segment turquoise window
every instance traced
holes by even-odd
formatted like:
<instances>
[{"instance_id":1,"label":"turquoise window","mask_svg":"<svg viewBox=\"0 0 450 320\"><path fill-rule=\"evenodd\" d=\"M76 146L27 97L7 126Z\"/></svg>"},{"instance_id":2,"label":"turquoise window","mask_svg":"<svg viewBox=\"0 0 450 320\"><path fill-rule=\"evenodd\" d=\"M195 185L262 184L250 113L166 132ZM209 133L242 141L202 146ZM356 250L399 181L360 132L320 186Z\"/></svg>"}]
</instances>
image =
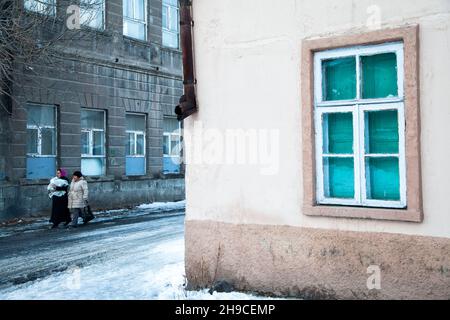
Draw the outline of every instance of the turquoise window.
<instances>
[{"instance_id":1,"label":"turquoise window","mask_svg":"<svg viewBox=\"0 0 450 320\"><path fill-rule=\"evenodd\" d=\"M356 62L355 57L349 57L347 58L341 58L322 61L322 68L323 72L322 83L323 101L342 100L350 100L356 98Z\"/></svg>"},{"instance_id":2,"label":"turquoise window","mask_svg":"<svg viewBox=\"0 0 450 320\"><path fill-rule=\"evenodd\" d=\"M361 57L362 87L362 99L394 97L398 96L397 73L397 58L395 53L386 53L382 54Z\"/></svg>"},{"instance_id":3,"label":"turquoise window","mask_svg":"<svg viewBox=\"0 0 450 320\"><path fill-rule=\"evenodd\" d=\"M400 200L399 157L389 157L383 156L383 154L398 155L399 149L398 110L383 110L381 111L375 111L365 112L365 128L366 154L376 154L381 156L373 157L366 157L366 187L368 199L383 200Z\"/></svg>"},{"instance_id":4,"label":"turquoise window","mask_svg":"<svg viewBox=\"0 0 450 320\"><path fill-rule=\"evenodd\" d=\"M322 122L324 140L323 147L323 152L326 154L353 154L353 134L352 113L348 112L346 113L327 113L323 115L323 124Z\"/></svg>"},{"instance_id":5,"label":"turquoise window","mask_svg":"<svg viewBox=\"0 0 450 320\"><path fill-rule=\"evenodd\" d=\"M400 208L406 208L405 144L405 124L403 94L404 79L400 77L403 73L403 46L401 42L367 46L347 47L314 53L314 92L315 114L314 123L318 126L315 130L316 143L315 150L317 170L317 200L319 204L353 205L358 206Z\"/></svg>"},{"instance_id":6,"label":"turquoise window","mask_svg":"<svg viewBox=\"0 0 450 320\"><path fill-rule=\"evenodd\" d=\"M325 196L328 198L354 198L354 162L353 158L325 157L323 162L324 164L324 183Z\"/></svg>"},{"instance_id":7,"label":"turquoise window","mask_svg":"<svg viewBox=\"0 0 450 320\"><path fill-rule=\"evenodd\" d=\"M386 111L381 111L367 112L365 113L366 149L366 153L373 154L394 154L398 153L399 149L398 115L398 110L388 110Z\"/></svg>"},{"instance_id":8,"label":"turquoise window","mask_svg":"<svg viewBox=\"0 0 450 320\"><path fill-rule=\"evenodd\" d=\"M367 198L377 200L400 200L400 190L399 167L399 159L396 157L385 157L381 158L366 158L366 182Z\"/></svg>"}]
</instances>

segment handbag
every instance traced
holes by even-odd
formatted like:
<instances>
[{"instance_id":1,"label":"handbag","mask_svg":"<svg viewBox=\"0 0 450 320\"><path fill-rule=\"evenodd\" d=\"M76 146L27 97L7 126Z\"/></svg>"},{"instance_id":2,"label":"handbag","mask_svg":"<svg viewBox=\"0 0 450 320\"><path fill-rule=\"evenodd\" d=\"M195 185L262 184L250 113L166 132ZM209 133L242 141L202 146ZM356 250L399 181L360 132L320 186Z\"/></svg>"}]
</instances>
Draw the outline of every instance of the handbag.
<instances>
[{"instance_id":1,"label":"handbag","mask_svg":"<svg viewBox=\"0 0 450 320\"><path fill-rule=\"evenodd\" d=\"M83 210L83 220L84 224L86 224L90 221L94 219L95 219L95 217L91 209L90 205L87 205Z\"/></svg>"}]
</instances>

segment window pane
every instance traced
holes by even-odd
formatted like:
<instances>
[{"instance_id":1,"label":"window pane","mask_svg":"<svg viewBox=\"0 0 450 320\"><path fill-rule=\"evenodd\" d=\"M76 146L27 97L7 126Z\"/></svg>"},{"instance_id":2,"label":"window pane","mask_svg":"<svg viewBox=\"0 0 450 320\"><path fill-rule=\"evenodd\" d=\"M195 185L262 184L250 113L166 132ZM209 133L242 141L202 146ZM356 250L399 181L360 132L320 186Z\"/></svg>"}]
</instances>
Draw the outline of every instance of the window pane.
<instances>
[{"instance_id":1,"label":"window pane","mask_svg":"<svg viewBox=\"0 0 450 320\"><path fill-rule=\"evenodd\" d=\"M134 133L129 133L128 132L127 137L126 154L127 156L134 155L134 147L135 143L134 138L135 137Z\"/></svg>"},{"instance_id":2,"label":"window pane","mask_svg":"<svg viewBox=\"0 0 450 320\"><path fill-rule=\"evenodd\" d=\"M124 35L138 39L142 40L146 40L146 35L145 31L146 25L143 23L133 21L129 20L123 20Z\"/></svg>"},{"instance_id":3,"label":"window pane","mask_svg":"<svg viewBox=\"0 0 450 320\"><path fill-rule=\"evenodd\" d=\"M82 0L80 11L80 19L82 24L93 28L102 29L103 27L104 5L103 0Z\"/></svg>"},{"instance_id":4,"label":"window pane","mask_svg":"<svg viewBox=\"0 0 450 320\"><path fill-rule=\"evenodd\" d=\"M27 125L30 126L42 127L46 126L55 127L55 107L51 106L39 105L27 105Z\"/></svg>"},{"instance_id":5,"label":"window pane","mask_svg":"<svg viewBox=\"0 0 450 320\"><path fill-rule=\"evenodd\" d=\"M166 4L171 5L175 7L179 6L178 5L177 0L163 0L163 3Z\"/></svg>"},{"instance_id":6,"label":"window pane","mask_svg":"<svg viewBox=\"0 0 450 320\"><path fill-rule=\"evenodd\" d=\"M169 27L171 31L177 32L178 30L178 11L176 8L172 7L170 9L170 23Z\"/></svg>"},{"instance_id":7,"label":"window pane","mask_svg":"<svg viewBox=\"0 0 450 320\"><path fill-rule=\"evenodd\" d=\"M168 32L170 31L164 30L163 29L162 35L163 45L167 47L176 48L180 47L179 46L178 41L179 40L178 33Z\"/></svg>"},{"instance_id":8,"label":"window pane","mask_svg":"<svg viewBox=\"0 0 450 320\"><path fill-rule=\"evenodd\" d=\"M104 155L104 132L100 131L94 131L93 134L93 155Z\"/></svg>"},{"instance_id":9,"label":"window pane","mask_svg":"<svg viewBox=\"0 0 450 320\"><path fill-rule=\"evenodd\" d=\"M81 154L90 154L89 147L89 133L87 132L82 132L81 135Z\"/></svg>"},{"instance_id":10,"label":"window pane","mask_svg":"<svg viewBox=\"0 0 450 320\"><path fill-rule=\"evenodd\" d=\"M166 117L163 120L163 130L165 133L169 133L178 132L179 127L179 123L177 119L176 118L172 118Z\"/></svg>"},{"instance_id":11,"label":"window pane","mask_svg":"<svg viewBox=\"0 0 450 320\"><path fill-rule=\"evenodd\" d=\"M131 131L140 131L145 132L146 128L146 119L145 115L126 114L126 130Z\"/></svg>"},{"instance_id":12,"label":"window pane","mask_svg":"<svg viewBox=\"0 0 450 320\"><path fill-rule=\"evenodd\" d=\"M361 57L362 71L362 98L379 98L394 97L398 96L397 75L397 59L395 53L386 53L377 55Z\"/></svg>"},{"instance_id":13,"label":"window pane","mask_svg":"<svg viewBox=\"0 0 450 320\"><path fill-rule=\"evenodd\" d=\"M55 11L55 0L25 0L24 2L24 6L27 10L44 14L53 15L54 15Z\"/></svg>"},{"instance_id":14,"label":"window pane","mask_svg":"<svg viewBox=\"0 0 450 320\"><path fill-rule=\"evenodd\" d=\"M144 157L126 157L126 175L129 176L134 176L145 175L146 171L146 170L145 166L146 162Z\"/></svg>"},{"instance_id":15,"label":"window pane","mask_svg":"<svg viewBox=\"0 0 450 320\"><path fill-rule=\"evenodd\" d=\"M82 110L81 113L81 127L84 129L100 129L104 130L104 125L105 115L104 111Z\"/></svg>"},{"instance_id":16,"label":"window pane","mask_svg":"<svg viewBox=\"0 0 450 320\"><path fill-rule=\"evenodd\" d=\"M139 133L136 137L137 150L136 155L143 155L145 154L144 147L144 135L140 134Z\"/></svg>"},{"instance_id":17,"label":"window pane","mask_svg":"<svg viewBox=\"0 0 450 320\"><path fill-rule=\"evenodd\" d=\"M181 150L180 151L181 147L180 138L178 135L172 135L171 138L171 151L170 155L173 156L180 156Z\"/></svg>"},{"instance_id":18,"label":"window pane","mask_svg":"<svg viewBox=\"0 0 450 320\"><path fill-rule=\"evenodd\" d=\"M30 156L32 157L27 157L26 162L26 175L27 179L47 179L53 177L55 173L56 169L56 164L55 157L34 157Z\"/></svg>"},{"instance_id":19,"label":"window pane","mask_svg":"<svg viewBox=\"0 0 450 320\"><path fill-rule=\"evenodd\" d=\"M388 110L384 111L365 112L365 127L366 153L376 154L377 153L388 153L397 154L399 151L399 147L398 112L395 110Z\"/></svg>"},{"instance_id":20,"label":"window pane","mask_svg":"<svg viewBox=\"0 0 450 320\"><path fill-rule=\"evenodd\" d=\"M349 57L347 58L343 58L327 60L323 61L322 69L323 71L323 81L322 85L323 99L324 101L335 100L339 100L356 99L356 68L355 57Z\"/></svg>"},{"instance_id":21,"label":"window pane","mask_svg":"<svg viewBox=\"0 0 450 320\"><path fill-rule=\"evenodd\" d=\"M44 155L55 155L55 145L54 130L52 129L42 129L41 133L42 139L42 147L41 154Z\"/></svg>"},{"instance_id":22,"label":"window pane","mask_svg":"<svg viewBox=\"0 0 450 320\"><path fill-rule=\"evenodd\" d=\"M133 16L132 0L123 0L123 13L124 17L128 17L132 18Z\"/></svg>"},{"instance_id":23,"label":"window pane","mask_svg":"<svg viewBox=\"0 0 450 320\"><path fill-rule=\"evenodd\" d=\"M169 27L169 20L168 22L169 12L168 14L169 7L164 5L162 7L162 27L168 29Z\"/></svg>"},{"instance_id":24,"label":"window pane","mask_svg":"<svg viewBox=\"0 0 450 320\"><path fill-rule=\"evenodd\" d=\"M165 135L163 137L163 154L165 155L169 155L169 136Z\"/></svg>"},{"instance_id":25,"label":"window pane","mask_svg":"<svg viewBox=\"0 0 450 320\"><path fill-rule=\"evenodd\" d=\"M353 126L352 113L328 113L323 115L323 152L326 154L353 154Z\"/></svg>"},{"instance_id":26,"label":"window pane","mask_svg":"<svg viewBox=\"0 0 450 320\"><path fill-rule=\"evenodd\" d=\"M81 161L81 171L83 175L90 176L100 176L104 174L105 163L105 159L103 158L82 158Z\"/></svg>"},{"instance_id":27,"label":"window pane","mask_svg":"<svg viewBox=\"0 0 450 320\"><path fill-rule=\"evenodd\" d=\"M144 1L146 0L135 0L135 4L136 8L135 10L135 14L134 18L137 19L142 20L140 21L145 21L145 8Z\"/></svg>"},{"instance_id":28,"label":"window pane","mask_svg":"<svg viewBox=\"0 0 450 320\"><path fill-rule=\"evenodd\" d=\"M366 181L367 197L368 199L387 200L400 200L399 163L398 158L393 157L379 158L366 158Z\"/></svg>"},{"instance_id":29,"label":"window pane","mask_svg":"<svg viewBox=\"0 0 450 320\"><path fill-rule=\"evenodd\" d=\"M328 157L323 158L324 174L324 190L326 198L354 198L354 163L353 158L346 158Z\"/></svg>"},{"instance_id":30,"label":"window pane","mask_svg":"<svg viewBox=\"0 0 450 320\"><path fill-rule=\"evenodd\" d=\"M30 154L37 154L38 152L38 130L36 129L27 129L27 153Z\"/></svg>"}]
</instances>

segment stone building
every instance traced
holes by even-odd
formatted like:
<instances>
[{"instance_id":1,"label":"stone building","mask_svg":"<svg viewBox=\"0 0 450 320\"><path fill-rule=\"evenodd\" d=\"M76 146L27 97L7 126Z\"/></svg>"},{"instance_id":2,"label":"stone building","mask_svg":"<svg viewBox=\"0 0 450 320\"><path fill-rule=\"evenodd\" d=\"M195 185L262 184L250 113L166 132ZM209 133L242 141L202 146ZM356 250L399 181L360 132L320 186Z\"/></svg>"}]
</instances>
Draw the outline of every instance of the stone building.
<instances>
[{"instance_id":1,"label":"stone building","mask_svg":"<svg viewBox=\"0 0 450 320\"><path fill-rule=\"evenodd\" d=\"M225 1L193 0L197 93L200 111L184 120L186 151L194 160L186 166L186 276L191 287L203 287L224 279L239 289L310 298L365 299L450 298L450 173L448 169L450 125L449 99L450 69L450 2L446 0L415 1L365 0L285 0L235 0ZM222 143L231 133L241 138L240 144Z\"/></svg>"},{"instance_id":2,"label":"stone building","mask_svg":"<svg viewBox=\"0 0 450 320\"><path fill-rule=\"evenodd\" d=\"M89 9L93 19L81 20L81 28L89 29L90 38L86 40L71 41L69 45L62 46L63 57L51 62L37 62L31 66L17 62L14 77L12 113L0 108L0 219L47 212L50 204L46 191L46 186L58 167L66 169L69 173L80 169L89 181L92 206L98 209L124 207L146 202L184 200L184 171L180 161L180 125L172 111L183 93L181 55L179 46L178 5L177 0L102 0L102 5ZM23 5L32 14L47 14L64 18L67 14L65 8L56 0L37 1L25 0Z\"/></svg>"}]
</instances>

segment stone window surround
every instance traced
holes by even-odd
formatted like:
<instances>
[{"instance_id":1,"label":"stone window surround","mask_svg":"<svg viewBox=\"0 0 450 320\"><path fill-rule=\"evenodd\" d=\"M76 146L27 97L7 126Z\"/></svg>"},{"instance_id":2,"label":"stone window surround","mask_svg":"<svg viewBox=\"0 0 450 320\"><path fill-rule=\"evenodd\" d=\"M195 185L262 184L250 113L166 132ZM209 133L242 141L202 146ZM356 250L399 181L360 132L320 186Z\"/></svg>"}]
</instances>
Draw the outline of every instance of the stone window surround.
<instances>
[{"instance_id":1,"label":"stone window surround","mask_svg":"<svg viewBox=\"0 0 450 320\"><path fill-rule=\"evenodd\" d=\"M302 208L303 214L310 216L318 216L371 219L417 222L423 222L423 207L420 156L420 125L419 92L419 25L410 25L403 27L371 31L364 33L308 40L302 40L301 80L302 128L303 152L303 204ZM406 130L405 134L406 164L407 207L403 209L374 208L331 205L317 205L316 198L315 150L314 127L314 52L353 46L366 45L372 45L396 41L401 41L404 45L404 68L405 114Z\"/></svg>"}]
</instances>

